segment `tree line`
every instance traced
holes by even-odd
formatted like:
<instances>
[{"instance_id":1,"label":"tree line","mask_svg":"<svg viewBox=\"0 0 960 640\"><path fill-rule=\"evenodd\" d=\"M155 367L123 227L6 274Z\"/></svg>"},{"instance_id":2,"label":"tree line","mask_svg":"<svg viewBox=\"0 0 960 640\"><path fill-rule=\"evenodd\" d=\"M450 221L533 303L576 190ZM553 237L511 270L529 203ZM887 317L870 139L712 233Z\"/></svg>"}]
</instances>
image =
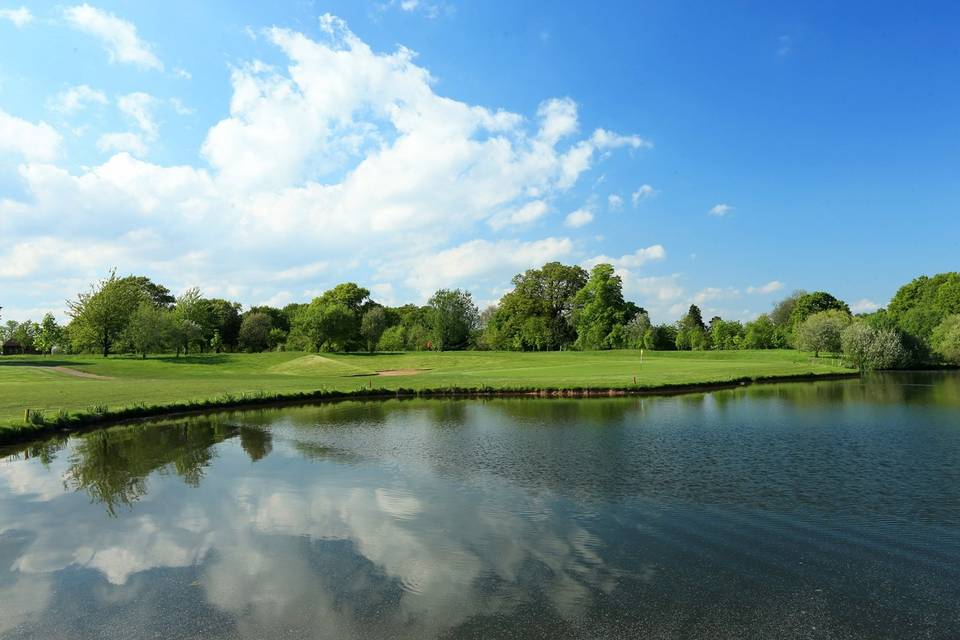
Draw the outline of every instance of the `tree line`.
<instances>
[{"instance_id":1,"label":"tree line","mask_svg":"<svg viewBox=\"0 0 960 640\"><path fill-rule=\"evenodd\" d=\"M695 303L674 323L652 324L645 309L624 298L622 281L610 264L598 264L589 271L579 266L551 262L513 277L513 287L498 303L480 312L468 291L441 288L423 305L387 306L374 301L369 290L351 282L339 284L306 303L291 303L282 308L260 305L245 309L239 302L205 297L194 287L175 297L168 288L144 276L111 274L67 303L70 322L62 328L50 313L39 322L8 322L0 328L2 337L43 353L61 352L136 353L145 358L150 354L237 351L397 351L473 349L529 351L619 349L679 350L721 350L794 348L819 354L842 355L849 364L864 369L902 368L928 362L960 362L960 272L918 277L900 289L885 309L855 316L845 302L826 292L797 291L775 304L771 310L746 323L714 316L708 323Z\"/></svg>"}]
</instances>

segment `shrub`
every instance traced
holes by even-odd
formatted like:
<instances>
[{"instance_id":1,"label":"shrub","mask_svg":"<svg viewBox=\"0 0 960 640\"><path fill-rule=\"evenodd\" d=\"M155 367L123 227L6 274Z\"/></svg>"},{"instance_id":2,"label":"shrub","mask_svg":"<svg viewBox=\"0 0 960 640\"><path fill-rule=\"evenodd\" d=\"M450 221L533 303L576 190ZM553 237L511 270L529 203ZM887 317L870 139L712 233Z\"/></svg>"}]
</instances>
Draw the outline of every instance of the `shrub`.
<instances>
[{"instance_id":1,"label":"shrub","mask_svg":"<svg viewBox=\"0 0 960 640\"><path fill-rule=\"evenodd\" d=\"M894 369L908 365L911 359L909 350L905 346L900 334L889 328L876 328L863 321L855 321L842 331L841 342L844 355L847 361L861 370L874 369Z\"/></svg>"}]
</instances>

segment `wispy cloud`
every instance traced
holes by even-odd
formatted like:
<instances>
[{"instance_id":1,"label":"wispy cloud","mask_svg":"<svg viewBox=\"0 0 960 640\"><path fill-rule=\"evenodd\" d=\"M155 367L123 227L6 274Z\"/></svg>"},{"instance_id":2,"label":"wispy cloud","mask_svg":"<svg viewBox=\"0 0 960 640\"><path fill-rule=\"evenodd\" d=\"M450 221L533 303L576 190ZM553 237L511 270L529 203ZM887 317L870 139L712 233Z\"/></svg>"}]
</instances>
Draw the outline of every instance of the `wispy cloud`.
<instances>
[{"instance_id":1,"label":"wispy cloud","mask_svg":"<svg viewBox=\"0 0 960 640\"><path fill-rule=\"evenodd\" d=\"M769 294L783 289L784 285L781 281L774 280L759 286L751 286L747 288L747 293L752 294Z\"/></svg>"},{"instance_id":2,"label":"wispy cloud","mask_svg":"<svg viewBox=\"0 0 960 640\"><path fill-rule=\"evenodd\" d=\"M33 21L34 17L29 9L23 6L16 9L0 9L0 20L7 20L13 23L16 27L21 28Z\"/></svg>"},{"instance_id":3,"label":"wispy cloud","mask_svg":"<svg viewBox=\"0 0 960 640\"><path fill-rule=\"evenodd\" d=\"M382 11L393 9L397 9L406 13L419 13L430 19L436 18L445 13L451 13L455 10L453 6L442 2L434 2L426 0L391 0L388 2L383 3L377 6Z\"/></svg>"},{"instance_id":4,"label":"wispy cloud","mask_svg":"<svg viewBox=\"0 0 960 640\"><path fill-rule=\"evenodd\" d=\"M174 97L169 99L169 103L175 112L179 115L185 116L193 114L195 110L191 108L186 106L179 98Z\"/></svg>"},{"instance_id":5,"label":"wispy cloud","mask_svg":"<svg viewBox=\"0 0 960 640\"><path fill-rule=\"evenodd\" d=\"M136 92L120 96L116 99L119 110L134 121L148 139L153 139L158 135L159 127L154 117L153 111L158 101L152 95L142 92Z\"/></svg>"},{"instance_id":6,"label":"wispy cloud","mask_svg":"<svg viewBox=\"0 0 960 640\"><path fill-rule=\"evenodd\" d=\"M610 194L608 197L608 206L611 211L619 211L623 208L624 202L623 198L618 194Z\"/></svg>"},{"instance_id":7,"label":"wispy cloud","mask_svg":"<svg viewBox=\"0 0 960 640\"><path fill-rule=\"evenodd\" d=\"M107 97L102 91L96 90L85 84L67 88L60 92L52 99L48 103L49 109L66 115L70 115L79 111L88 105L95 104L106 105L108 101Z\"/></svg>"},{"instance_id":8,"label":"wispy cloud","mask_svg":"<svg viewBox=\"0 0 960 640\"><path fill-rule=\"evenodd\" d=\"M631 200L634 207L636 207L641 200L643 200L654 197L658 192L649 184L644 184L631 194Z\"/></svg>"},{"instance_id":9,"label":"wispy cloud","mask_svg":"<svg viewBox=\"0 0 960 640\"><path fill-rule=\"evenodd\" d=\"M131 132L115 132L101 135L98 139L97 144L98 149L104 153L123 152L127 152L138 157L144 157L147 153L147 146L139 135Z\"/></svg>"},{"instance_id":10,"label":"wispy cloud","mask_svg":"<svg viewBox=\"0 0 960 640\"><path fill-rule=\"evenodd\" d=\"M75 29L98 38L107 50L110 61L134 65L148 69L163 70L163 64L153 52L151 45L140 38L135 25L112 14L87 4L67 8L64 12L67 23Z\"/></svg>"},{"instance_id":11,"label":"wispy cloud","mask_svg":"<svg viewBox=\"0 0 960 640\"><path fill-rule=\"evenodd\" d=\"M793 38L789 35L784 34L784 35L779 36L778 40L777 57L783 57L791 53L793 46Z\"/></svg>"},{"instance_id":12,"label":"wispy cloud","mask_svg":"<svg viewBox=\"0 0 960 640\"><path fill-rule=\"evenodd\" d=\"M720 203L715 205L709 210L708 215L718 217L722 217L726 215L733 210L733 207L729 205L724 203Z\"/></svg>"}]
</instances>

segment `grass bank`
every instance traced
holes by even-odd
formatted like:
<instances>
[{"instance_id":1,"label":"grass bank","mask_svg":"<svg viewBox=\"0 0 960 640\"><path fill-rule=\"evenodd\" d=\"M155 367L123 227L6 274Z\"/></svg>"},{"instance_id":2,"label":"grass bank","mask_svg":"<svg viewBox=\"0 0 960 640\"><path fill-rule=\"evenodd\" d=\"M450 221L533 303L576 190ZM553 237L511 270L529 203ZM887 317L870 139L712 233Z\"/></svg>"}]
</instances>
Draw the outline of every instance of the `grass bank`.
<instances>
[{"instance_id":1,"label":"grass bank","mask_svg":"<svg viewBox=\"0 0 960 640\"><path fill-rule=\"evenodd\" d=\"M286 401L307 401L337 398L405 395L615 393L670 392L743 382L798 378L850 373L835 361L813 358L795 351L645 352L642 363L637 351L537 353L477 352L312 355L299 353L213 354L177 358L170 356L148 358L80 356L0 357L0 443L22 441L52 430L179 412Z\"/></svg>"}]
</instances>

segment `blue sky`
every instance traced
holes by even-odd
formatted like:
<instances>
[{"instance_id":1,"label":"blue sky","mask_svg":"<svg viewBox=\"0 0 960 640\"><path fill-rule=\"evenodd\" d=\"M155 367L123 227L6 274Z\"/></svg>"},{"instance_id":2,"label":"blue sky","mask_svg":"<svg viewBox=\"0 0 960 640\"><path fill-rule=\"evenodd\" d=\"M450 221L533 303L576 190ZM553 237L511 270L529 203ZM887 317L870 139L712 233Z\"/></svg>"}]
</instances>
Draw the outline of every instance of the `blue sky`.
<instances>
[{"instance_id":1,"label":"blue sky","mask_svg":"<svg viewBox=\"0 0 960 640\"><path fill-rule=\"evenodd\" d=\"M829 290L864 311L886 303L899 286L917 275L957 269L959 250L960 51L955 30L960 10L952 3L639 3L559 4L402 1L382 2L201 3L172 0L163 3L121 2L0 4L0 299L4 318L38 317L48 309L63 317L64 301L110 270L148 275L180 292L190 286L249 304L304 301L340 281L358 280L385 303L425 300L438 286L468 287L481 305L497 300L515 273L553 259L582 265L611 260L624 279L626 293L660 321L672 321L693 301L711 315L749 319L795 288Z\"/></svg>"}]
</instances>

